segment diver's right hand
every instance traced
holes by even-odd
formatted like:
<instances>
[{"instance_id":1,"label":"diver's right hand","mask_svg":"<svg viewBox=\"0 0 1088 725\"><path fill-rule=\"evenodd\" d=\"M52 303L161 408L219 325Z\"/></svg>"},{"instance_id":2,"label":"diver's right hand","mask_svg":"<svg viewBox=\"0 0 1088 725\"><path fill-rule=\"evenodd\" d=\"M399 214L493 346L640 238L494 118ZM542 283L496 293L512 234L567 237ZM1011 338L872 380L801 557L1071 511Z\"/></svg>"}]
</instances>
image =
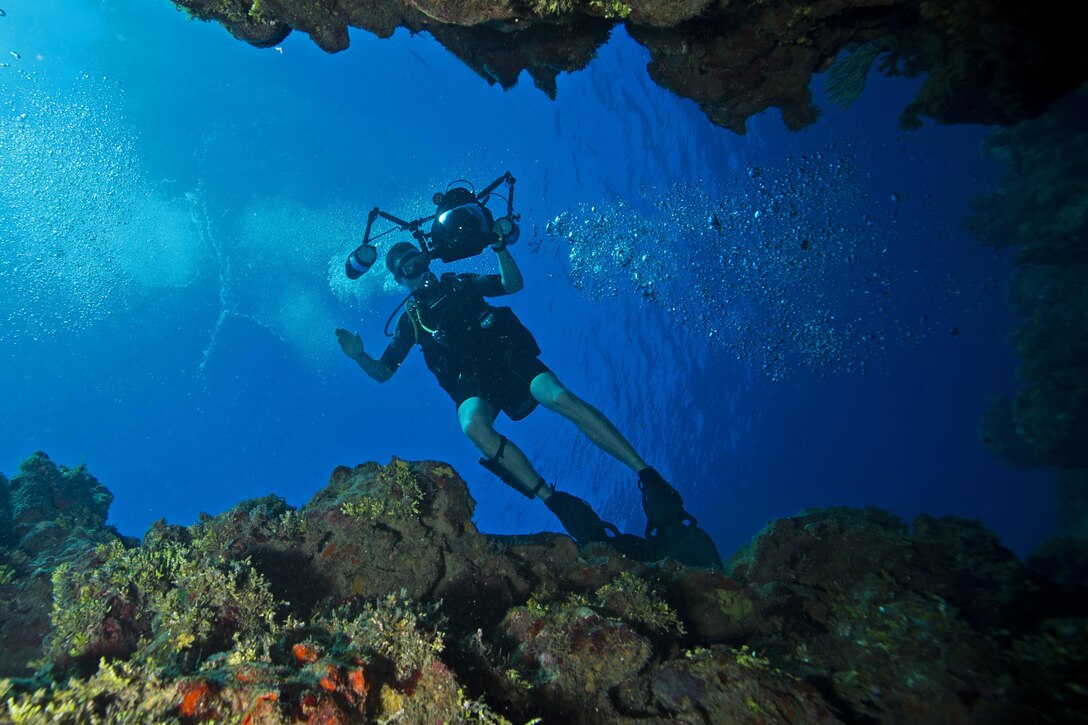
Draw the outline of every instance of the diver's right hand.
<instances>
[{"instance_id":1,"label":"diver's right hand","mask_svg":"<svg viewBox=\"0 0 1088 725\"><path fill-rule=\"evenodd\" d=\"M338 327L335 331L340 347L347 356L354 360L358 360L364 353L364 348L363 343L358 333L353 333Z\"/></svg>"}]
</instances>

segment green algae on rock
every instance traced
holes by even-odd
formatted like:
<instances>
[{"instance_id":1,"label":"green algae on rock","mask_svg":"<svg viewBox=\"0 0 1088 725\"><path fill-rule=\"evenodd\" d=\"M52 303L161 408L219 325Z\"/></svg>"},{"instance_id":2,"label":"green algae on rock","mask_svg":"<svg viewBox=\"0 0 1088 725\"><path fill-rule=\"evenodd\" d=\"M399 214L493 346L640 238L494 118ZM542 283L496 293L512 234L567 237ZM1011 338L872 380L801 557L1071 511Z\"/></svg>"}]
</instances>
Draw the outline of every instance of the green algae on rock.
<instances>
[{"instance_id":1,"label":"green algae on rock","mask_svg":"<svg viewBox=\"0 0 1088 725\"><path fill-rule=\"evenodd\" d=\"M571 721L614 723L657 721L801 722L886 721L1038 722L1071 717L1086 705L1084 591L1060 587L1023 565L977 522L921 516L910 526L881 510L821 509L774 522L732 563L732 574L661 562L637 563L596 542L580 550L567 535L487 536L472 526L473 500L456 472L444 463L394 461L335 469L328 485L297 511L275 495L248 501L187 527L158 522L140 543L105 528L105 510L68 529L74 539L37 552L8 548L12 581L0 584L0 598L26 605L4 609L0 623L8 648L0 689L0 720L79 722L484 722ZM67 475L40 455L20 473L19 484L44 490ZM101 500L102 486L80 468L68 473L70 501ZM389 496L392 508L365 503L345 513L345 504Z\"/></svg>"}]
</instances>

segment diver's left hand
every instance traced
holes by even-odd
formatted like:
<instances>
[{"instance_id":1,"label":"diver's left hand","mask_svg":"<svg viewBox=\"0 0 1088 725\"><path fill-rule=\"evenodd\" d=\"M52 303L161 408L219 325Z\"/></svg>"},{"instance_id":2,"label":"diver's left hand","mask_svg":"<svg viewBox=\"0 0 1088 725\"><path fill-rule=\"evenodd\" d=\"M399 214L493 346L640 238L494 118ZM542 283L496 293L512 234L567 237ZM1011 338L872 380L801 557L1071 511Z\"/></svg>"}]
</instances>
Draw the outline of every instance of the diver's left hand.
<instances>
[{"instance_id":1,"label":"diver's left hand","mask_svg":"<svg viewBox=\"0 0 1088 725\"><path fill-rule=\"evenodd\" d=\"M346 355L354 360L358 360L365 352L363 343L357 332L353 333L338 327L335 331L341 348Z\"/></svg>"}]
</instances>

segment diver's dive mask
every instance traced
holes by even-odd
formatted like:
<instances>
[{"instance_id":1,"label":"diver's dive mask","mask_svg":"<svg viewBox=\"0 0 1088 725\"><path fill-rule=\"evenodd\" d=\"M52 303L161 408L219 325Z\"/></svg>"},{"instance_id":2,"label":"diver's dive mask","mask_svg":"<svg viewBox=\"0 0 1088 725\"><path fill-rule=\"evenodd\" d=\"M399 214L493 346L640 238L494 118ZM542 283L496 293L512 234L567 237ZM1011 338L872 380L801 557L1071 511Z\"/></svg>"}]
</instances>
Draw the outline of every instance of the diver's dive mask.
<instances>
[{"instance_id":1,"label":"diver's dive mask","mask_svg":"<svg viewBox=\"0 0 1088 725\"><path fill-rule=\"evenodd\" d=\"M412 251L403 255L396 265L396 275L399 279L408 280L413 280L417 279L427 271L429 266L429 261L427 257L424 253L417 251Z\"/></svg>"}]
</instances>

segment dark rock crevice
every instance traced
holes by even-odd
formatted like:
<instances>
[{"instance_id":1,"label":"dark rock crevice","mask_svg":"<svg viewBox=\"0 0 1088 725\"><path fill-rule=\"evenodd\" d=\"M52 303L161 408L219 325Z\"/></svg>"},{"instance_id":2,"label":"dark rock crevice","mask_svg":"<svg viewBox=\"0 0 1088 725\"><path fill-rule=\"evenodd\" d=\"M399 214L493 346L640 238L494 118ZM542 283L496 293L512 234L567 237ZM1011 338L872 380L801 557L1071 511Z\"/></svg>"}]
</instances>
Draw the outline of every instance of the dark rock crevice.
<instances>
[{"instance_id":1,"label":"dark rock crevice","mask_svg":"<svg viewBox=\"0 0 1088 725\"><path fill-rule=\"evenodd\" d=\"M915 127L923 116L941 123L1010 124L1039 116L1054 101L1073 91L1088 77L1088 62L1071 19L1024 4L970 0L941 3L916 0L816 0L799 4L785 0L718 3L705 0L539 0L499 3L459 0L173 0L193 16L222 23L235 37L262 48L277 44L294 28L308 34L321 49L334 53L348 48L350 25L387 38L398 28L429 33L488 82L510 88L525 70L537 86L554 99L558 74L583 70L619 22L652 54L648 70L655 82L684 97L696 100L712 122L743 134L748 118L769 108L779 108L786 126L796 130L814 122L818 115L809 91L812 74L824 71L842 50L879 41L884 73L927 77L916 99L901 114L903 126Z\"/></svg>"}]
</instances>

